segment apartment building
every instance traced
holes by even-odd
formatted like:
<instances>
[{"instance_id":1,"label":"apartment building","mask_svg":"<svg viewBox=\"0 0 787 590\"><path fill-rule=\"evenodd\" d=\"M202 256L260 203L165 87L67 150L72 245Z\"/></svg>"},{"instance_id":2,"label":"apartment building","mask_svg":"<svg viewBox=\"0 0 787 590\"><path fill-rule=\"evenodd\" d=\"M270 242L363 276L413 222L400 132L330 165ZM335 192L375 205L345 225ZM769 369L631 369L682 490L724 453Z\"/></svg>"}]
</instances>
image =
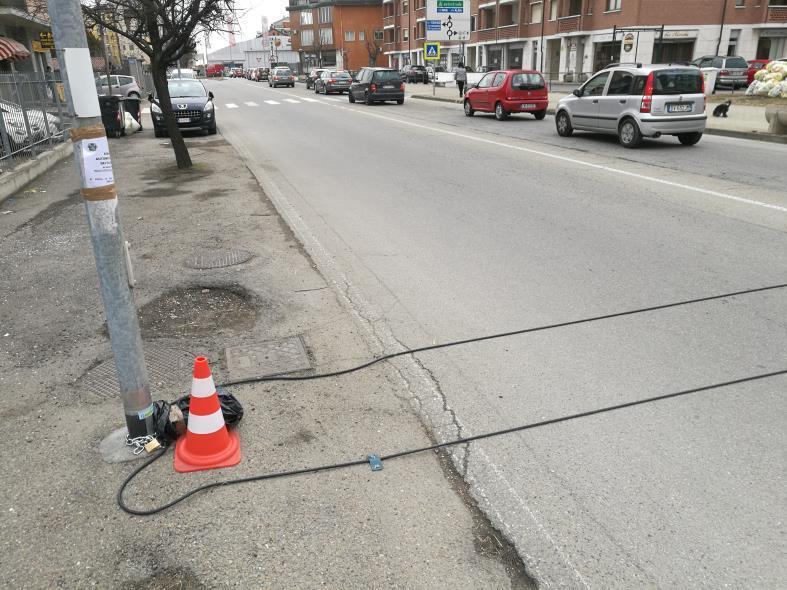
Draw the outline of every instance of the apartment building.
<instances>
[{"instance_id":1,"label":"apartment building","mask_svg":"<svg viewBox=\"0 0 787 590\"><path fill-rule=\"evenodd\" d=\"M339 69L354 70L373 64L384 65L380 59L383 50L382 9L382 0L290 0L289 6L292 49L299 54L299 68L303 73L314 67L335 67Z\"/></svg>"},{"instance_id":2,"label":"apartment building","mask_svg":"<svg viewBox=\"0 0 787 590\"><path fill-rule=\"evenodd\" d=\"M472 30L466 60L472 67L485 66L500 68L539 68L552 80L581 81L607 63L616 61L648 63L691 60L702 55L735 54L747 58L779 58L787 55L787 0L471 0Z\"/></svg>"}]
</instances>

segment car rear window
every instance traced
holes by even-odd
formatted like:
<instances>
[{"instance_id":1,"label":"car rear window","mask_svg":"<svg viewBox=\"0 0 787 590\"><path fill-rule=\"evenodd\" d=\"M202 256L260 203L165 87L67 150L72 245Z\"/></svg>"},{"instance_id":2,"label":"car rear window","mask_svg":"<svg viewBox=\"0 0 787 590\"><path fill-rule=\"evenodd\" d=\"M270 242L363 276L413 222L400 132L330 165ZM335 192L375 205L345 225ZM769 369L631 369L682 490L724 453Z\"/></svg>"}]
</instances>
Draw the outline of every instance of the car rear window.
<instances>
[{"instance_id":1,"label":"car rear window","mask_svg":"<svg viewBox=\"0 0 787 590\"><path fill-rule=\"evenodd\" d=\"M748 68L748 64L743 58L739 57L734 57L730 58L727 58L726 63L726 68Z\"/></svg>"},{"instance_id":2,"label":"car rear window","mask_svg":"<svg viewBox=\"0 0 787 590\"><path fill-rule=\"evenodd\" d=\"M373 76L373 80L376 82L397 81L401 81L401 78L397 72L393 70L385 70L381 71L376 71Z\"/></svg>"},{"instance_id":3,"label":"car rear window","mask_svg":"<svg viewBox=\"0 0 787 590\"><path fill-rule=\"evenodd\" d=\"M350 79L351 77L349 73L345 72L334 72L334 77L338 79Z\"/></svg>"},{"instance_id":4,"label":"car rear window","mask_svg":"<svg viewBox=\"0 0 787 590\"><path fill-rule=\"evenodd\" d=\"M291 75L291 70L287 69L278 69L274 71L276 75Z\"/></svg>"},{"instance_id":5,"label":"car rear window","mask_svg":"<svg viewBox=\"0 0 787 590\"><path fill-rule=\"evenodd\" d=\"M683 70L667 70L655 72L653 95L693 94L702 94L702 76L699 71Z\"/></svg>"},{"instance_id":6,"label":"car rear window","mask_svg":"<svg viewBox=\"0 0 787 590\"><path fill-rule=\"evenodd\" d=\"M539 74L531 73L520 73L512 75L512 87L516 89L525 90L529 90L540 89L544 87L544 80Z\"/></svg>"}]
</instances>

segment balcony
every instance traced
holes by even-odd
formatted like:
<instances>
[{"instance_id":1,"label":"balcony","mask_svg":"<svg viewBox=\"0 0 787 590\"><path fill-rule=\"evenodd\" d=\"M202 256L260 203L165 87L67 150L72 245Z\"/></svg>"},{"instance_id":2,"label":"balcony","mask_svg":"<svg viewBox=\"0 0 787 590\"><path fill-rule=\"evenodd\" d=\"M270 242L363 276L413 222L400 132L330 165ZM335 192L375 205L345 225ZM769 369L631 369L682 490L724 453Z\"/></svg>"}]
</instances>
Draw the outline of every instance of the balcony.
<instances>
[{"instance_id":1,"label":"balcony","mask_svg":"<svg viewBox=\"0 0 787 590\"><path fill-rule=\"evenodd\" d=\"M500 40L511 39L515 38L519 36L519 29L517 23L507 25L503 25L498 28L498 34L497 38Z\"/></svg>"},{"instance_id":2,"label":"balcony","mask_svg":"<svg viewBox=\"0 0 787 590\"><path fill-rule=\"evenodd\" d=\"M560 17L558 20L558 33L570 33L575 32L580 30L581 15L574 15L572 16Z\"/></svg>"},{"instance_id":3,"label":"balcony","mask_svg":"<svg viewBox=\"0 0 787 590\"><path fill-rule=\"evenodd\" d=\"M493 28L483 29L475 31L477 35L477 41L481 42L484 41L493 41L497 39L496 35L497 29Z\"/></svg>"},{"instance_id":4,"label":"balcony","mask_svg":"<svg viewBox=\"0 0 787 590\"><path fill-rule=\"evenodd\" d=\"M395 16L388 16L383 18L383 28L389 28L394 26L395 24Z\"/></svg>"},{"instance_id":5,"label":"balcony","mask_svg":"<svg viewBox=\"0 0 787 590\"><path fill-rule=\"evenodd\" d=\"M787 6L769 6L768 11L766 22L779 23L787 23Z\"/></svg>"}]
</instances>

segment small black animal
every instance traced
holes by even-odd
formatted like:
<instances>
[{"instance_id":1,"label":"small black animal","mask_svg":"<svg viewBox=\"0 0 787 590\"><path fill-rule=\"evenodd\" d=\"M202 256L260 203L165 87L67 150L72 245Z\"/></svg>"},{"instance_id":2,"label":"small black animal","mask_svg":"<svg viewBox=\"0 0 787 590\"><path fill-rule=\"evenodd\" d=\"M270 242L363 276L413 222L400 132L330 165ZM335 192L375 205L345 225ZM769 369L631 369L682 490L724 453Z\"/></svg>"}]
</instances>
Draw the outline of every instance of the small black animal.
<instances>
[{"instance_id":1,"label":"small black animal","mask_svg":"<svg viewBox=\"0 0 787 590\"><path fill-rule=\"evenodd\" d=\"M732 103L731 99L727 101L717 105L714 109L712 113L714 117L723 117L725 118L729 115L727 114Z\"/></svg>"}]
</instances>

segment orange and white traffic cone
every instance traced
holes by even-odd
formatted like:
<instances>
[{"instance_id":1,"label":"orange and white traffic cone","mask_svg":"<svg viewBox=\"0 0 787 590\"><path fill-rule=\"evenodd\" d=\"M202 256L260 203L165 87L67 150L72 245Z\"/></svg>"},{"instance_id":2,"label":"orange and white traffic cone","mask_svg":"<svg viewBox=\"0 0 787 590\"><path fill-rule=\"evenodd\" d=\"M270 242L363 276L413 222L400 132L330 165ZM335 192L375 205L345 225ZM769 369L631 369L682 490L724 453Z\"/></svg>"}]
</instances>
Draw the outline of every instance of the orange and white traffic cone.
<instances>
[{"instance_id":1,"label":"orange and white traffic cone","mask_svg":"<svg viewBox=\"0 0 787 590\"><path fill-rule=\"evenodd\" d=\"M241 458L239 436L236 430L229 431L226 426L207 359L203 356L195 359L186 436L177 439L175 454L174 467L177 472L187 472L227 467L237 465Z\"/></svg>"}]
</instances>

